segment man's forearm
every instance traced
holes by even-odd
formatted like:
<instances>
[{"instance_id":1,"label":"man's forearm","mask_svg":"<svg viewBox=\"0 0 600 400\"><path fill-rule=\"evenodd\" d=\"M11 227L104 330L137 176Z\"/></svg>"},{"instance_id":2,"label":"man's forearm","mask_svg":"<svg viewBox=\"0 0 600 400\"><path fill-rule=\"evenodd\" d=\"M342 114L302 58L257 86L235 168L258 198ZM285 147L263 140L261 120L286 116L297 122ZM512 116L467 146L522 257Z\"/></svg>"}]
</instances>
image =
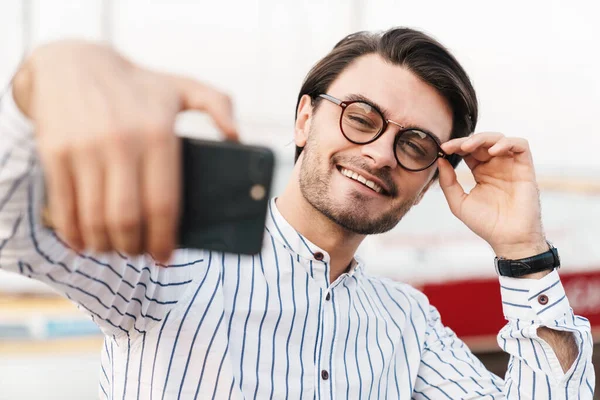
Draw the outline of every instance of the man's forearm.
<instances>
[{"instance_id":1,"label":"man's forearm","mask_svg":"<svg viewBox=\"0 0 600 400\"><path fill-rule=\"evenodd\" d=\"M571 367L577 358L579 351L574 334L571 332L555 330L547 327L538 327L537 332L538 336L543 340L551 347L560 363L562 370L566 373Z\"/></svg>"},{"instance_id":2,"label":"man's forearm","mask_svg":"<svg viewBox=\"0 0 600 400\"><path fill-rule=\"evenodd\" d=\"M551 347L560 363L562 370L566 373L571 367L577 358L579 350L573 333L572 332L556 330L546 327L539 327L537 331L538 336L543 340ZM549 274L550 271L545 271L527 275L522 278L533 279L540 279Z\"/></svg>"},{"instance_id":3,"label":"man's forearm","mask_svg":"<svg viewBox=\"0 0 600 400\"><path fill-rule=\"evenodd\" d=\"M537 335L551 347L560 363L562 370L566 373L571 367L577 358L579 350L573 333L571 332L557 330L542 326L537 329ZM533 279L540 279L549 274L550 270L527 275L522 278Z\"/></svg>"},{"instance_id":4,"label":"man's forearm","mask_svg":"<svg viewBox=\"0 0 600 400\"><path fill-rule=\"evenodd\" d=\"M579 350L573 332L557 330L542 326L537 329L537 335L551 347L559 361L563 372L567 372L571 367L577 358ZM535 249L528 249L523 252L526 256L546 251L548 247L546 243L538 245ZM541 279L551 272L550 270L524 275L521 279ZM519 258L514 256L511 258Z\"/></svg>"}]
</instances>

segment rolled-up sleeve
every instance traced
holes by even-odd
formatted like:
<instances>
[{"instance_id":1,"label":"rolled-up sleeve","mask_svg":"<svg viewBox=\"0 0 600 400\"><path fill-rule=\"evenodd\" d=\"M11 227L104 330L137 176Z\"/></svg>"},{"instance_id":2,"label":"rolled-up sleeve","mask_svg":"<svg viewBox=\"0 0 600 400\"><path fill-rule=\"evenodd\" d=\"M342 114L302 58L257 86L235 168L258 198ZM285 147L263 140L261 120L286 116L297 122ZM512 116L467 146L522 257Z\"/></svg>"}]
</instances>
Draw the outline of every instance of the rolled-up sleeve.
<instances>
[{"instance_id":1,"label":"rolled-up sleeve","mask_svg":"<svg viewBox=\"0 0 600 400\"><path fill-rule=\"evenodd\" d=\"M498 335L498 344L511 356L505 380L507 394L514 393L516 398L531 398L592 399L594 390L595 377L592 361L592 353L593 345L589 320L574 314L556 270L541 279L524 279L500 277L502 302L504 314L508 322ZM538 336L538 327L547 327L554 330L572 332L579 354L568 371L564 372L554 351L548 343Z\"/></svg>"}]
</instances>

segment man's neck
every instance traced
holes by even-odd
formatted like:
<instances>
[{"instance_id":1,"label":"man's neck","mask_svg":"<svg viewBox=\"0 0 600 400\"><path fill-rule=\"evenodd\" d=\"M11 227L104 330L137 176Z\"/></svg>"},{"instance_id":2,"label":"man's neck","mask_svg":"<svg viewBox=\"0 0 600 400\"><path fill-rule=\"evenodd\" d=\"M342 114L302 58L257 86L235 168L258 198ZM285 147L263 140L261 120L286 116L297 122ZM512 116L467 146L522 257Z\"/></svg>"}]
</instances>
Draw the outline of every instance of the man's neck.
<instances>
[{"instance_id":1,"label":"man's neck","mask_svg":"<svg viewBox=\"0 0 600 400\"><path fill-rule=\"evenodd\" d=\"M350 232L336 224L316 209L305 199L300 190L295 167L293 175L283 194L277 198L276 203L278 210L288 223L298 232L310 241L328 253L330 257L330 282L334 282L340 275L347 271L353 259L355 252L365 236Z\"/></svg>"}]
</instances>

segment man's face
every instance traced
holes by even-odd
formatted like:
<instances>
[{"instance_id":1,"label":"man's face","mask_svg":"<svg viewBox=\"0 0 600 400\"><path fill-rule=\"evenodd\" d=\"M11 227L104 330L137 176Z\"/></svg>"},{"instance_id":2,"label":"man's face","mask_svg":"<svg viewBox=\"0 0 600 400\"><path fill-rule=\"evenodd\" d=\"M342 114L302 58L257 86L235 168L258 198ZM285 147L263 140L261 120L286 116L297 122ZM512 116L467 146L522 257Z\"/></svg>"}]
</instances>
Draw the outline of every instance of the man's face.
<instances>
[{"instance_id":1,"label":"man's face","mask_svg":"<svg viewBox=\"0 0 600 400\"><path fill-rule=\"evenodd\" d=\"M394 154L394 140L400 128L391 123L380 138L369 144L359 145L349 142L341 133L339 123L342 107L323 99L317 110L313 110L307 95L300 104L296 128L296 145L304 147L300 162L299 182L301 193L310 204L337 224L350 231L361 234L372 234L385 232L393 228L414 204L418 202L429 187L436 169L436 164L426 170L418 172L408 171L399 166ZM452 112L444 98L405 68L387 63L379 55L371 54L355 60L331 85L327 94L342 100L347 100L352 96L360 95L379 107L386 118L407 127L417 127L433 133L443 142L449 140L452 127ZM345 175L350 170L384 188L380 194L366 185Z\"/></svg>"}]
</instances>

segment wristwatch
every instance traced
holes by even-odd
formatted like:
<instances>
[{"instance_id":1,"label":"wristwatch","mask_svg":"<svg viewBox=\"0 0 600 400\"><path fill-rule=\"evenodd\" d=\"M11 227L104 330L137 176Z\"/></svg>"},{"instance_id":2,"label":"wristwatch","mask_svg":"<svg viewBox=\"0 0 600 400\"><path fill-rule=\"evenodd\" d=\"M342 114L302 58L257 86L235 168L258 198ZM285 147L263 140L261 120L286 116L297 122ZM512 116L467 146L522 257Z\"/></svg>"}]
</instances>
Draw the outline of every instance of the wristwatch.
<instances>
[{"instance_id":1,"label":"wristwatch","mask_svg":"<svg viewBox=\"0 0 600 400\"><path fill-rule=\"evenodd\" d=\"M528 274L561 268L560 267L560 260L557 249L549 242L548 242L550 249L543 253L531 257L515 260L509 260L502 257L495 257L495 265L497 273L501 276L512 277L520 277Z\"/></svg>"}]
</instances>

